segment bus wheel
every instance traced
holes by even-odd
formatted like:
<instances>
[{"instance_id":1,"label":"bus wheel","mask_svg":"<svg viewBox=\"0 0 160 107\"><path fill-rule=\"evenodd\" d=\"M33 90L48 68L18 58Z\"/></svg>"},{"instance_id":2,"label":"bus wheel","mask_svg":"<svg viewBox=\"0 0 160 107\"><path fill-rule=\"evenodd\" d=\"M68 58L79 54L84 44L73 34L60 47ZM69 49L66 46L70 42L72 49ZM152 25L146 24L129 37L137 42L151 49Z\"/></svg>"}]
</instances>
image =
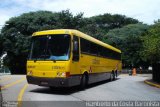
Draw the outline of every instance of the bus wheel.
<instances>
[{"instance_id":1,"label":"bus wheel","mask_svg":"<svg viewBox=\"0 0 160 107\"><path fill-rule=\"evenodd\" d=\"M118 75L118 71L116 69L115 74L115 79L117 79Z\"/></svg>"},{"instance_id":2,"label":"bus wheel","mask_svg":"<svg viewBox=\"0 0 160 107\"><path fill-rule=\"evenodd\" d=\"M87 83L87 78L86 74L83 74L81 79L80 88L83 89L86 87Z\"/></svg>"},{"instance_id":3,"label":"bus wheel","mask_svg":"<svg viewBox=\"0 0 160 107\"><path fill-rule=\"evenodd\" d=\"M113 81L115 79L114 72L111 72L110 75L110 81Z\"/></svg>"},{"instance_id":4,"label":"bus wheel","mask_svg":"<svg viewBox=\"0 0 160 107\"><path fill-rule=\"evenodd\" d=\"M49 86L50 90L55 90L55 87L51 86L50 87Z\"/></svg>"},{"instance_id":5,"label":"bus wheel","mask_svg":"<svg viewBox=\"0 0 160 107\"><path fill-rule=\"evenodd\" d=\"M113 70L112 74L113 72L113 80L117 79L116 78L115 72Z\"/></svg>"}]
</instances>

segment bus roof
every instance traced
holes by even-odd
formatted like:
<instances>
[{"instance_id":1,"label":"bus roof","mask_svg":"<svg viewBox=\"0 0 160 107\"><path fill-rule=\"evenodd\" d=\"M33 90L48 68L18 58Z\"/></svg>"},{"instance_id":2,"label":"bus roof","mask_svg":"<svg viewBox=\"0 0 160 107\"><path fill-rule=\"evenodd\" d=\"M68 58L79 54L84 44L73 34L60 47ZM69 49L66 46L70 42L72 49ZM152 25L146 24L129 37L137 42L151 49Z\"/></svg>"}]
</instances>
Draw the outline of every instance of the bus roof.
<instances>
[{"instance_id":1,"label":"bus roof","mask_svg":"<svg viewBox=\"0 0 160 107\"><path fill-rule=\"evenodd\" d=\"M110 45L103 42L92 37L77 30L71 29L57 29L53 30L50 30L40 31L33 33L32 37L33 36L39 36L53 34L69 34L76 35L77 36L85 39L93 42L100 45L110 49L117 52L121 53L121 50L118 49Z\"/></svg>"}]
</instances>

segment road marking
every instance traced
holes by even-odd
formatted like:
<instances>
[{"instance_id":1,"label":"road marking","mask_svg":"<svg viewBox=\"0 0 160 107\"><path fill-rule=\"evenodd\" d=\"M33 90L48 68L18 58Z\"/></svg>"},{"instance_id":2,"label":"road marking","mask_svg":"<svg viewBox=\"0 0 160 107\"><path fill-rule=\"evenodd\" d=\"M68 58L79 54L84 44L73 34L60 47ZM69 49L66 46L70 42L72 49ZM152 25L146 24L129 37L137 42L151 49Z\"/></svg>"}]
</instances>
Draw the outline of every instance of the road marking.
<instances>
[{"instance_id":1,"label":"road marking","mask_svg":"<svg viewBox=\"0 0 160 107\"><path fill-rule=\"evenodd\" d=\"M8 80L12 78L10 77L6 77L2 79L1 78L0 82L3 82Z\"/></svg>"},{"instance_id":2,"label":"road marking","mask_svg":"<svg viewBox=\"0 0 160 107\"><path fill-rule=\"evenodd\" d=\"M20 83L26 79L24 76L22 79L21 77L21 79L11 83L3 86L2 85L1 90L3 90L10 87L15 85L16 84Z\"/></svg>"},{"instance_id":3,"label":"road marking","mask_svg":"<svg viewBox=\"0 0 160 107\"><path fill-rule=\"evenodd\" d=\"M25 91L28 86L28 84L25 84L23 88L21 90L18 96L18 101L17 99L18 103L18 107L21 107L22 103L22 101L23 95Z\"/></svg>"}]
</instances>

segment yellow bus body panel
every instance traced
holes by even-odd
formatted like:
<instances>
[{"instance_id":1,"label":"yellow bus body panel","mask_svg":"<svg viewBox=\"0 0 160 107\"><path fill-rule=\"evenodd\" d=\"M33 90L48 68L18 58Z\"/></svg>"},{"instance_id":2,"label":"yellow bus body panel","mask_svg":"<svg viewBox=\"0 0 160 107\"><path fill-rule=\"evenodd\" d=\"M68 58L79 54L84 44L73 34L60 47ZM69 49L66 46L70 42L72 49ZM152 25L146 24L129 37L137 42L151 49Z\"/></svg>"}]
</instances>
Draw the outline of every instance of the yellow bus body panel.
<instances>
[{"instance_id":1,"label":"yellow bus body panel","mask_svg":"<svg viewBox=\"0 0 160 107\"><path fill-rule=\"evenodd\" d=\"M121 66L121 61L117 60L109 59L101 57L94 56L83 54L81 54L81 58L79 64L80 62L80 66L81 74L82 74L86 71L89 73L101 73L108 72L112 72L112 70L116 70L121 71L122 67Z\"/></svg>"},{"instance_id":2,"label":"yellow bus body panel","mask_svg":"<svg viewBox=\"0 0 160 107\"><path fill-rule=\"evenodd\" d=\"M27 75L38 77L46 77L50 78L57 77L61 77L57 75L59 74L58 73L68 72L70 71L69 62L70 61L55 61L57 62L49 61L35 61L37 62L31 61L27 61L27 72L29 73L31 73Z\"/></svg>"}]
</instances>

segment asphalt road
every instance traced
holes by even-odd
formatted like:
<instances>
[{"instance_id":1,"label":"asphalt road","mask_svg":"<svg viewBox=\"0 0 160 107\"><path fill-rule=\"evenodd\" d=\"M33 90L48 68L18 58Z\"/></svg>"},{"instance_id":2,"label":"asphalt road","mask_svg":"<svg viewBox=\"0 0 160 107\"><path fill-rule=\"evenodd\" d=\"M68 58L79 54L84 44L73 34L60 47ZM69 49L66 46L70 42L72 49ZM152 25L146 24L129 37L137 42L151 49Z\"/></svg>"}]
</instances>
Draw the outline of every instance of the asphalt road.
<instances>
[{"instance_id":1,"label":"asphalt road","mask_svg":"<svg viewBox=\"0 0 160 107\"><path fill-rule=\"evenodd\" d=\"M96 106L94 105L90 105L91 102L87 102L90 101L160 101L160 89L155 87L150 86L144 83L144 80L151 78L151 74L145 74L134 76L129 76L126 74L121 74L117 79L117 80L111 82L107 81L105 81L98 83L90 85L84 90L79 90L79 88L78 87L66 88L59 88L51 90L50 88L46 87L42 87L35 85L27 84L27 82L25 78L25 75L6 75L0 76L0 82L2 93L3 99L3 103L2 103L4 107L6 106L7 107L11 105L13 107L32 107L30 106L39 107L71 107L92 106Z\"/></svg>"}]
</instances>

